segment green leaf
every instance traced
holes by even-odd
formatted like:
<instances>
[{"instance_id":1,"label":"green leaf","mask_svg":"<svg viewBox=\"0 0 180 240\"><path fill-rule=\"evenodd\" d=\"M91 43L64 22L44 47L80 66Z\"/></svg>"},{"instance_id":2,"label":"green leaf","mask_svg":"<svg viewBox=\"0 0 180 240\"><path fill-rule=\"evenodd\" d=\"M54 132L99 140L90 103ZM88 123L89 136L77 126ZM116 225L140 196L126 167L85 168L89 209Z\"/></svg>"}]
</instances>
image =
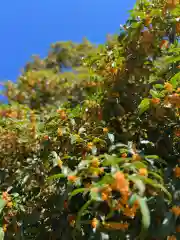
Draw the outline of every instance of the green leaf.
<instances>
[{"instance_id":1,"label":"green leaf","mask_svg":"<svg viewBox=\"0 0 180 240\"><path fill-rule=\"evenodd\" d=\"M145 189L145 185L141 179L137 176L128 176L129 180L130 180L135 183L135 184L139 191L140 195L143 195L145 191L146 187Z\"/></svg>"},{"instance_id":2,"label":"green leaf","mask_svg":"<svg viewBox=\"0 0 180 240\"><path fill-rule=\"evenodd\" d=\"M108 133L108 137L112 144L114 142L115 138L114 139L114 134L110 133Z\"/></svg>"},{"instance_id":3,"label":"green leaf","mask_svg":"<svg viewBox=\"0 0 180 240\"><path fill-rule=\"evenodd\" d=\"M122 167L127 168L132 168L132 167L136 169L144 168L148 168L147 167L143 162L137 161L138 162L130 163L126 163L123 165L122 166Z\"/></svg>"},{"instance_id":4,"label":"green leaf","mask_svg":"<svg viewBox=\"0 0 180 240\"><path fill-rule=\"evenodd\" d=\"M4 232L1 226L0 231L0 240L3 240L4 238Z\"/></svg>"},{"instance_id":5,"label":"green leaf","mask_svg":"<svg viewBox=\"0 0 180 240\"><path fill-rule=\"evenodd\" d=\"M54 175L53 175L47 178L47 180L53 180L62 178L66 178L67 177L63 174L56 174Z\"/></svg>"},{"instance_id":6,"label":"green leaf","mask_svg":"<svg viewBox=\"0 0 180 240\"><path fill-rule=\"evenodd\" d=\"M163 164L167 165L166 161L165 161L157 156L158 155L146 155L145 158L147 161L154 161L155 160L160 163Z\"/></svg>"},{"instance_id":7,"label":"green leaf","mask_svg":"<svg viewBox=\"0 0 180 240\"><path fill-rule=\"evenodd\" d=\"M155 188L161 189L167 196L170 202L172 200L172 196L171 195L163 185L158 183L155 181L149 178L143 177L144 176L139 176L139 177L143 182L152 186Z\"/></svg>"},{"instance_id":8,"label":"green leaf","mask_svg":"<svg viewBox=\"0 0 180 240\"><path fill-rule=\"evenodd\" d=\"M86 188L78 188L80 189L76 189L70 194L69 199L70 201L72 197L80 193L85 192Z\"/></svg>"},{"instance_id":9,"label":"green leaf","mask_svg":"<svg viewBox=\"0 0 180 240\"><path fill-rule=\"evenodd\" d=\"M145 239L146 234L148 229L150 225L150 212L147 204L147 200L145 198L139 197L137 194L136 196L136 200L138 200L142 216L142 228L140 236L140 239Z\"/></svg>"},{"instance_id":10,"label":"green leaf","mask_svg":"<svg viewBox=\"0 0 180 240\"><path fill-rule=\"evenodd\" d=\"M171 63L179 62L180 60L180 55L176 56L169 56L165 58L166 63L170 64Z\"/></svg>"},{"instance_id":11,"label":"green leaf","mask_svg":"<svg viewBox=\"0 0 180 240\"><path fill-rule=\"evenodd\" d=\"M2 199L0 199L0 214L4 208L6 204L6 201Z\"/></svg>"},{"instance_id":12,"label":"green leaf","mask_svg":"<svg viewBox=\"0 0 180 240\"><path fill-rule=\"evenodd\" d=\"M148 175L152 175L153 176L157 179L162 183L164 182L162 177L158 174L154 172L150 171L148 171Z\"/></svg>"},{"instance_id":13,"label":"green leaf","mask_svg":"<svg viewBox=\"0 0 180 240\"><path fill-rule=\"evenodd\" d=\"M165 212L164 217L164 221L163 219L162 223L159 228L156 234L157 234L157 237L164 238L172 233L174 229L174 227L176 224L176 218L172 212Z\"/></svg>"},{"instance_id":14,"label":"green leaf","mask_svg":"<svg viewBox=\"0 0 180 240\"><path fill-rule=\"evenodd\" d=\"M149 109L150 103L150 99L146 98L142 100L138 108L139 108L139 114L141 115L142 114Z\"/></svg>"},{"instance_id":15,"label":"green leaf","mask_svg":"<svg viewBox=\"0 0 180 240\"><path fill-rule=\"evenodd\" d=\"M129 162L127 161L132 159L130 158L120 158L113 156L105 154L105 158L107 158L103 161L102 165L105 166L111 166L118 165L116 164L122 163L126 161Z\"/></svg>"},{"instance_id":16,"label":"green leaf","mask_svg":"<svg viewBox=\"0 0 180 240\"><path fill-rule=\"evenodd\" d=\"M88 200L83 206L80 210L77 215L76 223L76 227L79 228L80 228L80 221L81 217L85 211L90 205L92 202L92 200Z\"/></svg>"},{"instance_id":17,"label":"green leaf","mask_svg":"<svg viewBox=\"0 0 180 240\"><path fill-rule=\"evenodd\" d=\"M156 91L151 89L150 92L151 96L154 98L158 98L159 97L159 93Z\"/></svg>"},{"instance_id":18,"label":"green leaf","mask_svg":"<svg viewBox=\"0 0 180 240\"><path fill-rule=\"evenodd\" d=\"M180 84L180 72L176 74L171 78L170 82L173 86L174 88Z\"/></svg>"},{"instance_id":19,"label":"green leaf","mask_svg":"<svg viewBox=\"0 0 180 240\"><path fill-rule=\"evenodd\" d=\"M156 84L153 86L157 89L164 89L164 85L160 84Z\"/></svg>"},{"instance_id":20,"label":"green leaf","mask_svg":"<svg viewBox=\"0 0 180 240\"><path fill-rule=\"evenodd\" d=\"M112 175L110 174L106 174L101 180L94 184L93 184L92 188L100 187L105 184L109 184L112 183L113 179Z\"/></svg>"}]
</instances>

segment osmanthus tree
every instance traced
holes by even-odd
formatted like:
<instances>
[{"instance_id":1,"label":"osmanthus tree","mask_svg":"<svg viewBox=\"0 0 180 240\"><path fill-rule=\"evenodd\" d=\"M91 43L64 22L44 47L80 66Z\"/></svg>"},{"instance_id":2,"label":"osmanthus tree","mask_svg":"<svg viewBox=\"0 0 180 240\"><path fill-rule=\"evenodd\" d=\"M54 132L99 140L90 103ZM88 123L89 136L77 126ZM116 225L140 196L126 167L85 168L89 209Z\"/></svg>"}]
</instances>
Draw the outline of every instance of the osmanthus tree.
<instances>
[{"instance_id":1,"label":"osmanthus tree","mask_svg":"<svg viewBox=\"0 0 180 240\"><path fill-rule=\"evenodd\" d=\"M163 239L175 240L180 238L180 161L180 115L179 111L180 103L180 81L179 64L180 58L179 35L180 31L179 27L180 5L178 1L172 0L139 1L131 12L131 16L121 30L119 37L110 39L102 46L93 46L87 41L81 44L67 43L58 43L54 45L48 57L42 60L38 59L27 65L24 72L16 84L7 83L7 94L10 104L1 106L0 136L1 160L1 189L2 193L1 206L1 239L93 239Z\"/></svg>"}]
</instances>

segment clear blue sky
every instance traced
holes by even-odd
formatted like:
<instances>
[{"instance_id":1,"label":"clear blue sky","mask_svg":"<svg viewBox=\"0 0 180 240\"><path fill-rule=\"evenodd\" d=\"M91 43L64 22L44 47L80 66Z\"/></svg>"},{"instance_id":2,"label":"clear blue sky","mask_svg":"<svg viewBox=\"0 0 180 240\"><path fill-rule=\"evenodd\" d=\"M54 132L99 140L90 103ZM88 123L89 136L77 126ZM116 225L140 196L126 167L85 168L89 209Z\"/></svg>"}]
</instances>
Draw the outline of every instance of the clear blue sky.
<instances>
[{"instance_id":1,"label":"clear blue sky","mask_svg":"<svg viewBox=\"0 0 180 240\"><path fill-rule=\"evenodd\" d=\"M62 40L67 40L80 41L85 36L93 42L98 43L104 41L107 33L113 33L118 32L120 24L124 22L128 15L127 11L133 8L135 0L64 0L31 0L27 1L23 0L2 0L0 10L0 52L1 56L0 61L0 82L8 79L15 80L19 74L21 69L30 58L31 54L38 54L41 56L45 56L51 43Z\"/></svg>"}]
</instances>

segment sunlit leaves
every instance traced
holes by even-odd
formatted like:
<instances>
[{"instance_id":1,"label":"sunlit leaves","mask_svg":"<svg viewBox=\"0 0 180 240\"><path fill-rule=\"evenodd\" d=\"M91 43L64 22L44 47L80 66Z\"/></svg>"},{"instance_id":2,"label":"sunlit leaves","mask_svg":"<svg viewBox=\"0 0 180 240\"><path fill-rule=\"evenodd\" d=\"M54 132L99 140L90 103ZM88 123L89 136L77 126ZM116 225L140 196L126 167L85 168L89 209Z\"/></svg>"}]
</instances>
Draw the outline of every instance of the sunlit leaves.
<instances>
[{"instance_id":1,"label":"sunlit leaves","mask_svg":"<svg viewBox=\"0 0 180 240\"><path fill-rule=\"evenodd\" d=\"M139 113L140 115L144 113L145 111L149 109L150 103L150 99L146 98L142 100L139 106Z\"/></svg>"}]
</instances>

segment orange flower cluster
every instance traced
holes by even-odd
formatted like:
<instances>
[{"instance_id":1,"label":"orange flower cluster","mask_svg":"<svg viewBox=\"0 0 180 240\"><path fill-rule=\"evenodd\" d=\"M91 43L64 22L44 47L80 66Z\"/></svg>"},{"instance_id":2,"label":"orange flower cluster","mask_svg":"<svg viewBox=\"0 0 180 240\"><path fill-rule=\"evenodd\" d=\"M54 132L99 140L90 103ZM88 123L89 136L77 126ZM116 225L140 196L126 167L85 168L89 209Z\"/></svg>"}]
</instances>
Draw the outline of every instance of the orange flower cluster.
<instances>
[{"instance_id":1,"label":"orange flower cluster","mask_svg":"<svg viewBox=\"0 0 180 240\"><path fill-rule=\"evenodd\" d=\"M105 223L103 224L106 229L120 230L124 230L123 231L128 229L129 225L128 223L123 223L111 222L107 222L109 223Z\"/></svg>"},{"instance_id":2,"label":"orange flower cluster","mask_svg":"<svg viewBox=\"0 0 180 240\"><path fill-rule=\"evenodd\" d=\"M103 133L108 133L109 131L110 130L106 127L104 128L103 129Z\"/></svg>"},{"instance_id":3,"label":"orange flower cluster","mask_svg":"<svg viewBox=\"0 0 180 240\"><path fill-rule=\"evenodd\" d=\"M64 202L64 209L66 209L67 211L68 207L68 201L66 199Z\"/></svg>"},{"instance_id":4,"label":"orange flower cluster","mask_svg":"<svg viewBox=\"0 0 180 240\"><path fill-rule=\"evenodd\" d=\"M122 193L120 194L127 195L129 194L129 183L122 172L117 172L114 177L115 179L114 183L111 186L112 189L118 191Z\"/></svg>"},{"instance_id":5,"label":"orange flower cluster","mask_svg":"<svg viewBox=\"0 0 180 240\"><path fill-rule=\"evenodd\" d=\"M156 105L160 103L160 99L158 98L152 98L151 101L154 105Z\"/></svg>"},{"instance_id":6,"label":"orange flower cluster","mask_svg":"<svg viewBox=\"0 0 180 240\"><path fill-rule=\"evenodd\" d=\"M92 149L94 145L92 142L89 142L87 145L87 149L89 150L93 150Z\"/></svg>"},{"instance_id":7,"label":"orange flower cluster","mask_svg":"<svg viewBox=\"0 0 180 240\"><path fill-rule=\"evenodd\" d=\"M77 176L73 175L69 175L68 177L68 181L72 182L73 183L77 180Z\"/></svg>"},{"instance_id":8,"label":"orange flower cluster","mask_svg":"<svg viewBox=\"0 0 180 240\"><path fill-rule=\"evenodd\" d=\"M170 95L167 97L167 101L171 104L172 104L176 107L179 108L180 106L180 95L177 93L173 93L175 94Z\"/></svg>"},{"instance_id":9,"label":"orange flower cluster","mask_svg":"<svg viewBox=\"0 0 180 240\"><path fill-rule=\"evenodd\" d=\"M134 202L132 207L131 208L128 204L128 196L123 196L119 201L116 208L117 210L119 209L123 210L123 214L128 217L133 218L135 217L136 213L139 208L139 204L138 201L136 201Z\"/></svg>"},{"instance_id":10,"label":"orange flower cluster","mask_svg":"<svg viewBox=\"0 0 180 240\"><path fill-rule=\"evenodd\" d=\"M174 173L175 177L180 178L180 166L179 168L178 166L174 168Z\"/></svg>"},{"instance_id":11,"label":"orange flower cluster","mask_svg":"<svg viewBox=\"0 0 180 240\"><path fill-rule=\"evenodd\" d=\"M3 228L3 232L6 232L7 230L8 225L6 224L4 224L2 228Z\"/></svg>"},{"instance_id":12,"label":"orange flower cluster","mask_svg":"<svg viewBox=\"0 0 180 240\"><path fill-rule=\"evenodd\" d=\"M61 120L66 120L67 119L67 115L65 111L65 110L60 109L58 110L57 111L57 112L60 116Z\"/></svg>"},{"instance_id":13,"label":"orange flower cluster","mask_svg":"<svg viewBox=\"0 0 180 240\"><path fill-rule=\"evenodd\" d=\"M97 218L93 218L91 222L91 225L93 229L96 229L99 224L99 222Z\"/></svg>"},{"instance_id":14,"label":"orange flower cluster","mask_svg":"<svg viewBox=\"0 0 180 240\"><path fill-rule=\"evenodd\" d=\"M92 167L97 168L99 167L100 163L98 158L96 157L93 158L91 163Z\"/></svg>"},{"instance_id":15,"label":"orange flower cluster","mask_svg":"<svg viewBox=\"0 0 180 240\"><path fill-rule=\"evenodd\" d=\"M118 98L120 96L119 92L114 92L113 91L112 96Z\"/></svg>"},{"instance_id":16,"label":"orange flower cluster","mask_svg":"<svg viewBox=\"0 0 180 240\"><path fill-rule=\"evenodd\" d=\"M168 92L172 92L173 91L173 87L172 84L171 84L167 82L166 82L164 86L165 88Z\"/></svg>"},{"instance_id":17,"label":"orange flower cluster","mask_svg":"<svg viewBox=\"0 0 180 240\"><path fill-rule=\"evenodd\" d=\"M7 192L3 192L2 195L3 200L4 200L8 203L6 205L8 208L12 208L13 204L11 198Z\"/></svg>"},{"instance_id":18,"label":"orange flower cluster","mask_svg":"<svg viewBox=\"0 0 180 240\"><path fill-rule=\"evenodd\" d=\"M180 225L177 225L176 228L176 232L180 232Z\"/></svg>"},{"instance_id":19,"label":"orange flower cluster","mask_svg":"<svg viewBox=\"0 0 180 240\"><path fill-rule=\"evenodd\" d=\"M121 156L122 158L126 158L127 157L127 153L122 153Z\"/></svg>"},{"instance_id":20,"label":"orange flower cluster","mask_svg":"<svg viewBox=\"0 0 180 240\"><path fill-rule=\"evenodd\" d=\"M174 132L177 137L180 137L180 129L176 129L175 132Z\"/></svg>"},{"instance_id":21,"label":"orange flower cluster","mask_svg":"<svg viewBox=\"0 0 180 240\"><path fill-rule=\"evenodd\" d=\"M110 186L108 186L104 187L101 191L101 196L102 200L107 201L110 199L112 190Z\"/></svg>"},{"instance_id":22,"label":"orange flower cluster","mask_svg":"<svg viewBox=\"0 0 180 240\"><path fill-rule=\"evenodd\" d=\"M75 223L75 221L76 217L73 215L68 215L68 221L71 226L74 227Z\"/></svg>"},{"instance_id":23,"label":"orange flower cluster","mask_svg":"<svg viewBox=\"0 0 180 240\"><path fill-rule=\"evenodd\" d=\"M179 206L175 206L170 210L175 214L173 215L180 216L180 207Z\"/></svg>"},{"instance_id":24,"label":"orange flower cluster","mask_svg":"<svg viewBox=\"0 0 180 240\"><path fill-rule=\"evenodd\" d=\"M63 132L61 128L58 128L57 133L59 137L63 136Z\"/></svg>"},{"instance_id":25,"label":"orange flower cluster","mask_svg":"<svg viewBox=\"0 0 180 240\"><path fill-rule=\"evenodd\" d=\"M169 236L168 235L167 240L176 240L177 239L176 236L172 235L173 236Z\"/></svg>"},{"instance_id":26,"label":"orange flower cluster","mask_svg":"<svg viewBox=\"0 0 180 240\"><path fill-rule=\"evenodd\" d=\"M135 161L140 161L141 160L141 156L138 154L133 154L132 159L133 163Z\"/></svg>"},{"instance_id":27,"label":"orange flower cluster","mask_svg":"<svg viewBox=\"0 0 180 240\"><path fill-rule=\"evenodd\" d=\"M1 110L0 112L0 116L8 118L18 118L20 114L18 111L13 110L9 109L10 110Z\"/></svg>"},{"instance_id":28,"label":"orange flower cluster","mask_svg":"<svg viewBox=\"0 0 180 240\"><path fill-rule=\"evenodd\" d=\"M139 175L144 176L148 176L148 170L145 168L140 168L139 171Z\"/></svg>"}]
</instances>

